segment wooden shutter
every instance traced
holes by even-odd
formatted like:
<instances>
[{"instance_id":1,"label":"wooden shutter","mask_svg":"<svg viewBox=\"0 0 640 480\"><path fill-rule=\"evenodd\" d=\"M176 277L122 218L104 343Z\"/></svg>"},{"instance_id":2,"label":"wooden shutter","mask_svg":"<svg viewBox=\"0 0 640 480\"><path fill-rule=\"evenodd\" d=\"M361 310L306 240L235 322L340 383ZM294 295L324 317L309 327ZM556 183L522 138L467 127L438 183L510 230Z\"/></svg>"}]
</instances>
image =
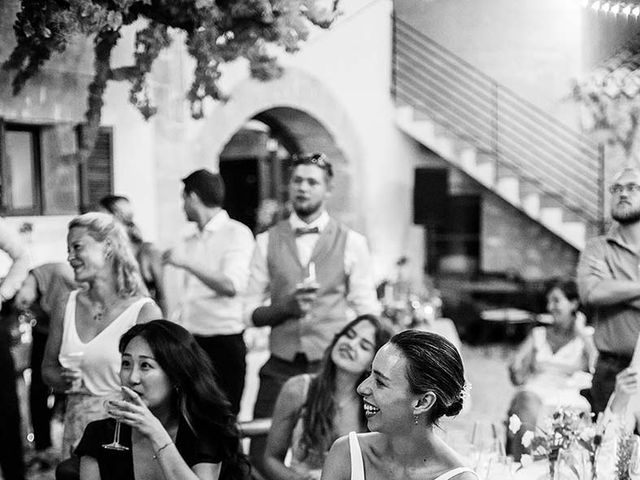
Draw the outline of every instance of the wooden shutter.
<instances>
[{"instance_id":1,"label":"wooden shutter","mask_svg":"<svg viewBox=\"0 0 640 480\"><path fill-rule=\"evenodd\" d=\"M105 196L113 193L113 129L110 127L100 127L95 146L86 164L80 166L81 204L81 212L96 210L100 199ZM80 128L80 136L83 131Z\"/></svg>"}]
</instances>

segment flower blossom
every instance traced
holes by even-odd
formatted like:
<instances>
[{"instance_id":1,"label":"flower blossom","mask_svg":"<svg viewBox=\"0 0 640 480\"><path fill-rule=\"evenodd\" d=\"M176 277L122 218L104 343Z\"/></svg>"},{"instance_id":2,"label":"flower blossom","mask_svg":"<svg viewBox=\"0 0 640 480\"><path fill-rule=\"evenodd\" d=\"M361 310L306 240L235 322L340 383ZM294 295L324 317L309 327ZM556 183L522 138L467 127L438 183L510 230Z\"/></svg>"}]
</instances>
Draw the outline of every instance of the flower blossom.
<instances>
[{"instance_id":1,"label":"flower blossom","mask_svg":"<svg viewBox=\"0 0 640 480\"><path fill-rule=\"evenodd\" d=\"M522 425L522 423L520 419L516 414L512 414L509 418L509 427L508 427L511 433L516 434L520 429Z\"/></svg>"},{"instance_id":2,"label":"flower blossom","mask_svg":"<svg viewBox=\"0 0 640 480\"><path fill-rule=\"evenodd\" d=\"M529 448L534 437L534 433L532 431L528 430L522 435L521 442L522 446L526 448Z\"/></svg>"}]
</instances>

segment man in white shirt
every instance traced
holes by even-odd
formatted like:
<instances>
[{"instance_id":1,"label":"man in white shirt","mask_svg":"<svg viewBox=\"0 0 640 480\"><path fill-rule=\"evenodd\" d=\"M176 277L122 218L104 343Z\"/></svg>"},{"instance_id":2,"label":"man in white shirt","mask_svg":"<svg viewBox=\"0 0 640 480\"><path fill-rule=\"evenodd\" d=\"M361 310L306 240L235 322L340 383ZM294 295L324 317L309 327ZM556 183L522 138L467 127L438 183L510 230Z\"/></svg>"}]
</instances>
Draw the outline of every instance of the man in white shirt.
<instances>
[{"instance_id":1,"label":"man in white shirt","mask_svg":"<svg viewBox=\"0 0 640 480\"><path fill-rule=\"evenodd\" d=\"M349 310L358 315L380 313L371 272L371 260L365 238L330 217L324 208L330 194L333 169L323 153L294 157L289 186L289 196L293 210L292 215L258 236L252 259L245 311L245 321L250 325L271 327L270 342L271 356L260 371L260 386L254 410L254 418L270 417L281 386L292 376L316 371L325 350L334 336L349 320ZM251 446L252 463L259 467L264 447L264 439L253 439Z\"/></svg>"},{"instance_id":2,"label":"man in white shirt","mask_svg":"<svg viewBox=\"0 0 640 480\"><path fill-rule=\"evenodd\" d=\"M242 319L242 297L249 274L249 263L254 246L253 236L248 227L232 219L222 207L224 200L224 184L220 175L201 168L183 179L184 186L183 197L186 219L197 224L198 231L182 241L179 246L164 253L164 263L182 270L183 276L181 284L180 301L175 320L190 331L210 357L218 375L220 386L227 395L237 415L244 386L246 364L245 360L246 348L243 338L244 323Z\"/></svg>"}]
</instances>

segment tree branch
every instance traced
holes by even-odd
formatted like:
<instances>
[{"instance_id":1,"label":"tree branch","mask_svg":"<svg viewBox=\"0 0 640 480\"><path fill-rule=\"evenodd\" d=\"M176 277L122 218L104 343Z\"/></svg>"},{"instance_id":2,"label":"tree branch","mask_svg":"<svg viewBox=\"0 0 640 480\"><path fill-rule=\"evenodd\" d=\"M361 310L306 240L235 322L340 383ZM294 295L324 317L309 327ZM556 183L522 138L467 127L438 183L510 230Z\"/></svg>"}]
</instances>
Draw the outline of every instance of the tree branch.
<instances>
[{"instance_id":1,"label":"tree branch","mask_svg":"<svg viewBox=\"0 0 640 480\"><path fill-rule=\"evenodd\" d=\"M94 147L100 125L102 108L104 103L103 97L108 81L112 75L112 71L110 67L111 52L116 44L120 37L120 31L104 30L96 36L94 50L95 54L94 65L94 78L88 89L89 93L88 98L88 108L85 116L87 121L86 127L83 131L79 153L79 160L82 164L87 161Z\"/></svg>"}]
</instances>

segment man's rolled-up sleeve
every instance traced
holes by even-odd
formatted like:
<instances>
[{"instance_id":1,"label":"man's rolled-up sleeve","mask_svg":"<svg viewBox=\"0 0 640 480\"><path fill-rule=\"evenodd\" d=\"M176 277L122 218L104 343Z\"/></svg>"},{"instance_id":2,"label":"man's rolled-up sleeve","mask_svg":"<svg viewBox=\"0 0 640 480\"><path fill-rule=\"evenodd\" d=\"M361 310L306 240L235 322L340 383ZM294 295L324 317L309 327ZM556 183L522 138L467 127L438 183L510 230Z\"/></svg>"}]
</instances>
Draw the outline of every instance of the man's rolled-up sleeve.
<instances>
[{"instance_id":1,"label":"man's rolled-up sleeve","mask_svg":"<svg viewBox=\"0 0 640 480\"><path fill-rule=\"evenodd\" d=\"M577 279L579 294L582 302L587 305L590 304L591 297L594 290L602 280L612 279L613 277L609 268L605 260L605 251L603 243L601 239L595 239L587 243L580 257L577 270Z\"/></svg>"},{"instance_id":2,"label":"man's rolled-up sleeve","mask_svg":"<svg viewBox=\"0 0 640 480\"><path fill-rule=\"evenodd\" d=\"M238 229L229 241L228 249L224 255L222 273L232 282L237 295L243 294L246 289L250 272L250 263L254 247L254 239L249 229Z\"/></svg>"},{"instance_id":3,"label":"man's rolled-up sleeve","mask_svg":"<svg viewBox=\"0 0 640 480\"><path fill-rule=\"evenodd\" d=\"M365 237L351 230L347 238L347 243L345 249L345 269L347 273L349 283L348 287L347 302L356 315L368 314L372 314L376 315L380 314L381 308L376 295L376 290L372 268L372 261L368 246Z\"/></svg>"},{"instance_id":4,"label":"man's rolled-up sleeve","mask_svg":"<svg viewBox=\"0 0 640 480\"><path fill-rule=\"evenodd\" d=\"M253 327L252 315L256 308L265 304L269 298L270 286L270 281L266 257L267 253L268 237L268 231L257 236L250 262L249 271L249 278L247 287L244 293L243 304L243 318L244 322L247 327Z\"/></svg>"}]
</instances>

